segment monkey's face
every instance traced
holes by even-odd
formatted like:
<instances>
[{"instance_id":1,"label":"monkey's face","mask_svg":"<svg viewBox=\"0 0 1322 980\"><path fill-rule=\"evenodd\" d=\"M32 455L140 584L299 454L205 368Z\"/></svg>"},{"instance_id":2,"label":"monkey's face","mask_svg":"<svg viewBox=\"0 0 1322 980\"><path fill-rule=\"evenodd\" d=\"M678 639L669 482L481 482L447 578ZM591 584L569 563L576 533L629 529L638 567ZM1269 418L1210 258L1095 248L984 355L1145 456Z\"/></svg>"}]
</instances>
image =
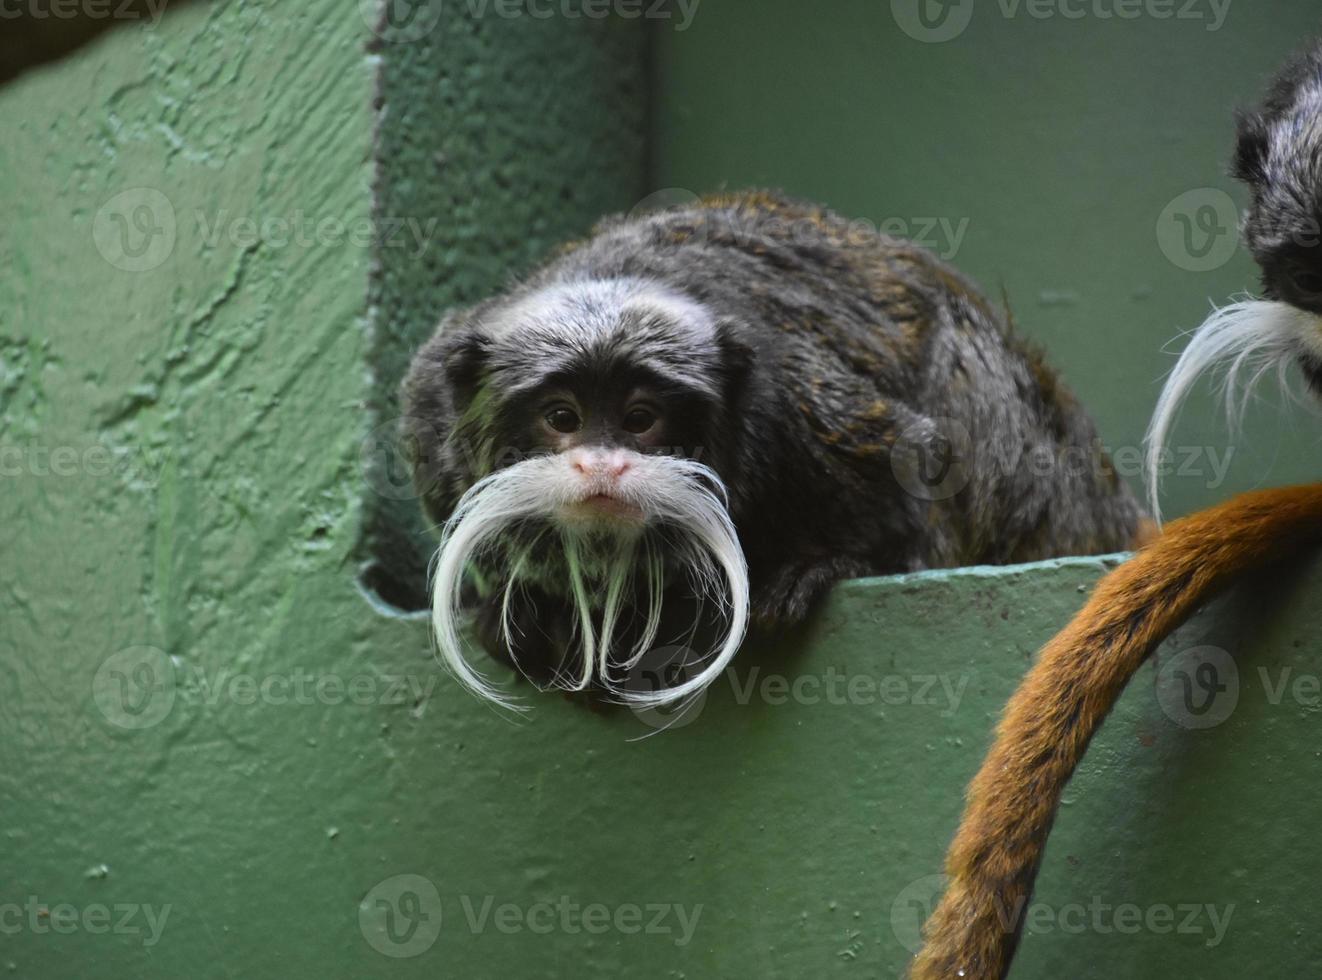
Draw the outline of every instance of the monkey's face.
<instances>
[{"instance_id":1,"label":"monkey's face","mask_svg":"<svg viewBox=\"0 0 1322 980\"><path fill-rule=\"evenodd\" d=\"M1265 298L1284 308L1273 311L1258 309L1258 319L1244 323L1245 334L1266 342L1275 337L1280 341L1277 349L1282 360L1295 360L1313 392L1322 397L1322 218L1301 212L1298 201L1275 207L1274 212L1288 230L1270 237L1262 230L1266 225L1258 225L1259 232L1253 236L1255 257L1261 266ZM1248 227L1261 220L1265 205L1259 202Z\"/></svg>"},{"instance_id":2,"label":"monkey's face","mask_svg":"<svg viewBox=\"0 0 1322 980\"><path fill-rule=\"evenodd\" d=\"M1276 119L1254 113L1240 115L1234 173L1250 187L1251 202L1244 220L1244 239L1261 269L1264 297L1317 317L1312 325L1295 319L1295 353L1313 388L1322 394L1322 87L1301 88L1298 102L1290 112Z\"/></svg>"},{"instance_id":3,"label":"monkey's face","mask_svg":"<svg viewBox=\"0 0 1322 980\"><path fill-rule=\"evenodd\" d=\"M1322 397L1322 242L1309 243L1290 237L1269 247L1263 246L1257 257L1263 271L1264 294L1267 298L1309 315L1289 318L1293 336L1289 339L1285 356L1293 356L1299 365L1311 389Z\"/></svg>"},{"instance_id":4,"label":"monkey's face","mask_svg":"<svg viewBox=\"0 0 1322 980\"><path fill-rule=\"evenodd\" d=\"M675 458L703 462L708 433L716 411L701 391L652 373L645 364L587 355L579 363L545 377L540 383L506 399L492 399L490 434L495 451L486 468L491 473L539 458L550 458L555 465L544 468L545 490L557 502L548 506L549 521L580 532L628 534L635 532L649 520L645 505L649 476Z\"/></svg>"},{"instance_id":5,"label":"monkey's face","mask_svg":"<svg viewBox=\"0 0 1322 980\"><path fill-rule=\"evenodd\" d=\"M1297 106L1294 115L1274 120L1258 114L1241 115L1234 173L1251 187L1252 201L1244 223L1244 239L1261 268L1265 300L1244 299L1215 310L1193 335L1166 382L1147 433L1147 483L1152 514L1159 516L1159 476L1166 442L1185 399L1203 373L1221 367L1227 413L1237 427L1246 409L1252 388L1262 377L1275 374L1284 386L1291 366L1298 365L1312 391L1322 398L1322 92Z\"/></svg>"},{"instance_id":6,"label":"monkey's face","mask_svg":"<svg viewBox=\"0 0 1322 980\"><path fill-rule=\"evenodd\" d=\"M1244 239L1261 269L1264 298L1308 316L1260 305L1252 308L1240 304L1245 313L1235 322L1243 339L1240 348L1255 347L1259 352L1297 361L1314 391L1322 396L1322 78L1309 80L1315 69L1300 64L1293 107L1281 115L1240 114L1234 173L1248 185L1252 198L1244 222Z\"/></svg>"},{"instance_id":7,"label":"monkey's face","mask_svg":"<svg viewBox=\"0 0 1322 980\"><path fill-rule=\"evenodd\" d=\"M441 652L463 682L485 696L505 700L462 657L456 624L461 580L466 566L477 565L495 594L508 597L525 583L567 598L577 610L578 674L557 679L558 686L577 690L595 683L635 700L663 703L690 694L718 674L740 643L747 619L748 572L729 513L722 475L734 457L726 410L731 386L748 367L748 353L702 305L649 283L625 279L557 285L479 309L443 344L444 371L436 373L437 404L450 404L455 418L444 449L464 493L448 519L434 574L433 620ZM655 637L663 592L686 577L693 592L707 595L728 611L728 632L711 664L692 681L655 695L634 696L616 686L616 675L637 663ZM613 649L614 630L624 607L643 598L641 640L628 650ZM502 621L505 637L520 626Z\"/></svg>"}]
</instances>

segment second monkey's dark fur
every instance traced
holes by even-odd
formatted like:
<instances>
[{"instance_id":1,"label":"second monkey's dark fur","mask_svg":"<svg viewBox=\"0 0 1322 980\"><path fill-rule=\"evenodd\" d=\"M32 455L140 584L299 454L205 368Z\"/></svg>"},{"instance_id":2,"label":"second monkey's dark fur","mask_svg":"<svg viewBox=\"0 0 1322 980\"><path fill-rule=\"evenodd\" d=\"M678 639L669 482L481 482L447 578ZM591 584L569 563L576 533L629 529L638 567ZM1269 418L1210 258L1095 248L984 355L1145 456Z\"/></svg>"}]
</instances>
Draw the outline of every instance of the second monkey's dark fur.
<instances>
[{"instance_id":1,"label":"second monkey's dark fur","mask_svg":"<svg viewBox=\"0 0 1322 980\"><path fill-rule=\"evenodd\" d=\"M1238 137L1232 173L1246 183L1252 196L1244 223L1244 238L1261 269L1264 296L1322 316L1322 41L1314 41L1297 54L1275 77L1260 108L1238 113ZM1314 348L1300 352L1301 367L1314 391L1322 395L1322 355Z\"/></svg>"}]
</instances>

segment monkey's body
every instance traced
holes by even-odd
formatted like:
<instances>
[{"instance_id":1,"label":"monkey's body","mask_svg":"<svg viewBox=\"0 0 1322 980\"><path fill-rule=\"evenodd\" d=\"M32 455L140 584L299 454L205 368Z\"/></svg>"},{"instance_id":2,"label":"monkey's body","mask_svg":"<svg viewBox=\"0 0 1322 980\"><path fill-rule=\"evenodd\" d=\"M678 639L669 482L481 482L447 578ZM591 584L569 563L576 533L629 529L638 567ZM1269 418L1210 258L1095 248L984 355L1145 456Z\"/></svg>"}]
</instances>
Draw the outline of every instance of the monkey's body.
<instances>
[{"instance_id":1,"label":"monkey's body","mask_svg":"<svg viewBox=\"0 0 1322 980\"><path fill-rule=\"evenodd\" d=\"M992 748L971 785L962 822L947 857L948 889L925 927L926 942L910 970L911 980L1001 980L1010 967L1020 933L1006 924L1007 910L1022 909L1028 900L1062 793L1087 747L1134 673L1155 649L1208 598L1268 564L1322 543L1322 484L1247 494L1172 524L1165 534L1100 582L1089 603L1044 650L1006 709ZM1253 356L1264 369L1298 363L1314 390L1322 395L1322 242L1317 238L1322 205L1322 48L1316 45L1285 68L1260 112L1242 114L1234 173L1249 183L1253 198L1244 235L1262 269L1266 301L1241 302L1216 312L1191 339L1163 393L1149 433L1150 446L1161 445L1185 392L1208 366L1231 360L1231 376Z\"/></svg>"},{"instance_id":2,"label":"monkey's body","mask_svg":"<svg viewBox=\"0 0 1322 980\"><path fill-rule=\"evenodd\" d=\"M552 281L589 276L638 276L663 281L741 325L741 335L754 350L754 364L738 408L732 415L743 451L726 477L732 514L748 557L756 607L768 618L798 618L820 587L842 577L1114 551L1133 544L1141 510L1100 455L1094 424L1039 356L1011 335L1006 322L962 275L920 247L857 228L830 212L768 195L716 198L703 205L605 226L593 239L542 273ZM947 485L911 491L897 481L891 450L897 441L955 441L963 472ZM1050 458L1047 477L1032 471L1031 458Z\"/></svg>"},{"instance_id":3,"label":"monkey's body","mask_svg":"<svg viewBox=\"0 0 1322 980\"><path fill-rule=\"evenodd\" d=\"M445 366L463 362L465 333L478 335L490 392L514 387L542 361L574 355L571 374L609 379L628 359L692 377L694 403L716 391L715 403L676 453L708 464L728 490L728 510L747 561L753 615L765 623L794 623L833 582L852 576L1116 551L1133 545L1142 523L1142 510L1101 453L1093 423L1040 358L1014 337L1007 323L959 273L918 247L861 228L823 209L762 193L718 198L637 218L609 220L504 296L451 316L417 358L405 390L420 454L419 479L429 511L438 521L449 518L460 495L500 465L489 448L499 440L475 426L465 435L464 400ZM689 304L714 326L689 329L674 319L649 333L647 319L612 307L648 290L664 292L667 309ZM548 574L532 594L544 639L566 605L554 597L556 574ZM493 584L485 621L494 625L503 580L498 559L485 567ZM532 340L500 347L509 332L527 331ZM546 651L512 651L525 667ZM615 326L582 326L610 315Z\"/></svg>"}]
</instances>

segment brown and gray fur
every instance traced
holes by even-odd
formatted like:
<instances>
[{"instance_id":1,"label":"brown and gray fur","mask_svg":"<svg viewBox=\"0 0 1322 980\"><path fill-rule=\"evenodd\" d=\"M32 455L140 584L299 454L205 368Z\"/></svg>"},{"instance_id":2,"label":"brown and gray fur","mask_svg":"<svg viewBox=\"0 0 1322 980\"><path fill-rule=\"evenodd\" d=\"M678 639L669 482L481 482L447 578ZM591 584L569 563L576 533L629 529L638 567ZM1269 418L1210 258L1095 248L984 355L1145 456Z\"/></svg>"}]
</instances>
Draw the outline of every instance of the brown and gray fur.
<instances>
[{"instance_id":1,"label":"brown and gray fur","mask_svg":"<svg viewBox=\"0 0 1322 980\"><path fill-rule=\"evenodd\" d=\"M1322 315L1322 159L1322 44L1315 42L1299 53L1277 76L1260 108L1238 113L1238 140L1233 167L1234 174L1247 184L1252 198L1244 223L1244 239L1262 270L1264 296Z\"/></svg>"},{"instance_id":2,"label":"brown and gray fur","mask_svg":"<svg viewBox=\"0 0 1322 980\"><path fill-rule=\"evenodd\" d=\"M532 383L553 364L572 372L608 374L619 364L658 365L669 375L685 374L697 412L677 453L694 455L718 474L747 561L754 621L792 625L835 582L848 577L974 564L1024 562L1061 555L1106 553L1133 546L1143 523L1141 509L1101 452L1095 426L1056 374L964 276L920 247L873 232L826 209L763 191L722 196L644 216L611 218L502 295L447 316L435 336L417 354L403 389L411 439L418 448L417 480L431 518L447 521L461 495L504 462L497 455L511 444L501 421L503 391ZM547 288L619 279L655 283L699 305L717 326L713 337L695 341L661 315L619 325L609 345L582 344L564 314L535 336L493 336L489 325ZM957 492L914 495L898 476L919 446L939 459L953 450L962 469ZM484 569L487 612L501 591L502 570L496 561ZM538 595L541 621L560 614L555 595ZM560 654L520 650L519 665Z\"/></svg>"}]
</instances>

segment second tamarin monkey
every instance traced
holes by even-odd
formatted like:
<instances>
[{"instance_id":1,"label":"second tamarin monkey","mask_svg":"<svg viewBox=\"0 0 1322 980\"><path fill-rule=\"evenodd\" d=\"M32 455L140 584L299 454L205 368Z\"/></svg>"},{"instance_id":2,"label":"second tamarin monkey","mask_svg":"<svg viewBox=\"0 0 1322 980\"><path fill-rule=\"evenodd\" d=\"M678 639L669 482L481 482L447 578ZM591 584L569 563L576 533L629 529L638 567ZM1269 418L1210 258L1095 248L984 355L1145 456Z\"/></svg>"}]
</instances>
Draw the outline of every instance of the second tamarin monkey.
<instances>
[{"instance_id":1,"label":"second tamarin monkey","mask_svg":"<svg viewBox=\"0 0 1322 980\"><path fill-rule=\"evenodd\" d=\"M483 696L509 701L464 655L458 627L463 600L476 595L478 632L490 652L545 685L577 690L593 687L633 702L659 705L691 696L723 671L752 620L779 625L795 624L833 583L846 577L1114 551L1132 546L1143 519L1140 508L1101 452L1093 424L1058 378L963 276L924 250L807 204L763 192L715 198L639 217L610 219L501 296L449 314L416 356L404 387L409 442L416 448L415 472L426 510L446 527L433 571L433 621L440 652L462 682ZM650 649L674 642L692 658L659 689L639 690L628 677ZM693 654L683 626L706 615L710 645Z\"/></svg>"},{"instance_id":2,"label":"second tamarin monkey","mask_svg":"<svg viewBox=\"0 0 1322 980\"><path fill-rule=\"evenodd\" d=\"M1270 564L1322 543L1322 484L1249 493L1171 524L1164 535L1101 581L1083 611L1046 646L1005 710L995 741L969 789L963 818L946 859L949 887L923 929L927 940L910 969L911 980L1000 980L1010 970L1040 862L1064 789L1091 741L1133 675L1160 644L1210 597ZM1195 333L1164 388L1150 431L1152 458L1157 459L1181 401L1196 379L1208 368L1228 364L1227 397L1236 409L1237 385L1276 370L1283 379L1297 366L1315 393L1322 395L1322 56L1322 45L1315 44L1282 70L1260 110L1240 114L1234 173L1248 184L1252 199L1244 223L1244 237L1262 270L1263 296L1217 310Z\"/></svg>"}]
</instances>

